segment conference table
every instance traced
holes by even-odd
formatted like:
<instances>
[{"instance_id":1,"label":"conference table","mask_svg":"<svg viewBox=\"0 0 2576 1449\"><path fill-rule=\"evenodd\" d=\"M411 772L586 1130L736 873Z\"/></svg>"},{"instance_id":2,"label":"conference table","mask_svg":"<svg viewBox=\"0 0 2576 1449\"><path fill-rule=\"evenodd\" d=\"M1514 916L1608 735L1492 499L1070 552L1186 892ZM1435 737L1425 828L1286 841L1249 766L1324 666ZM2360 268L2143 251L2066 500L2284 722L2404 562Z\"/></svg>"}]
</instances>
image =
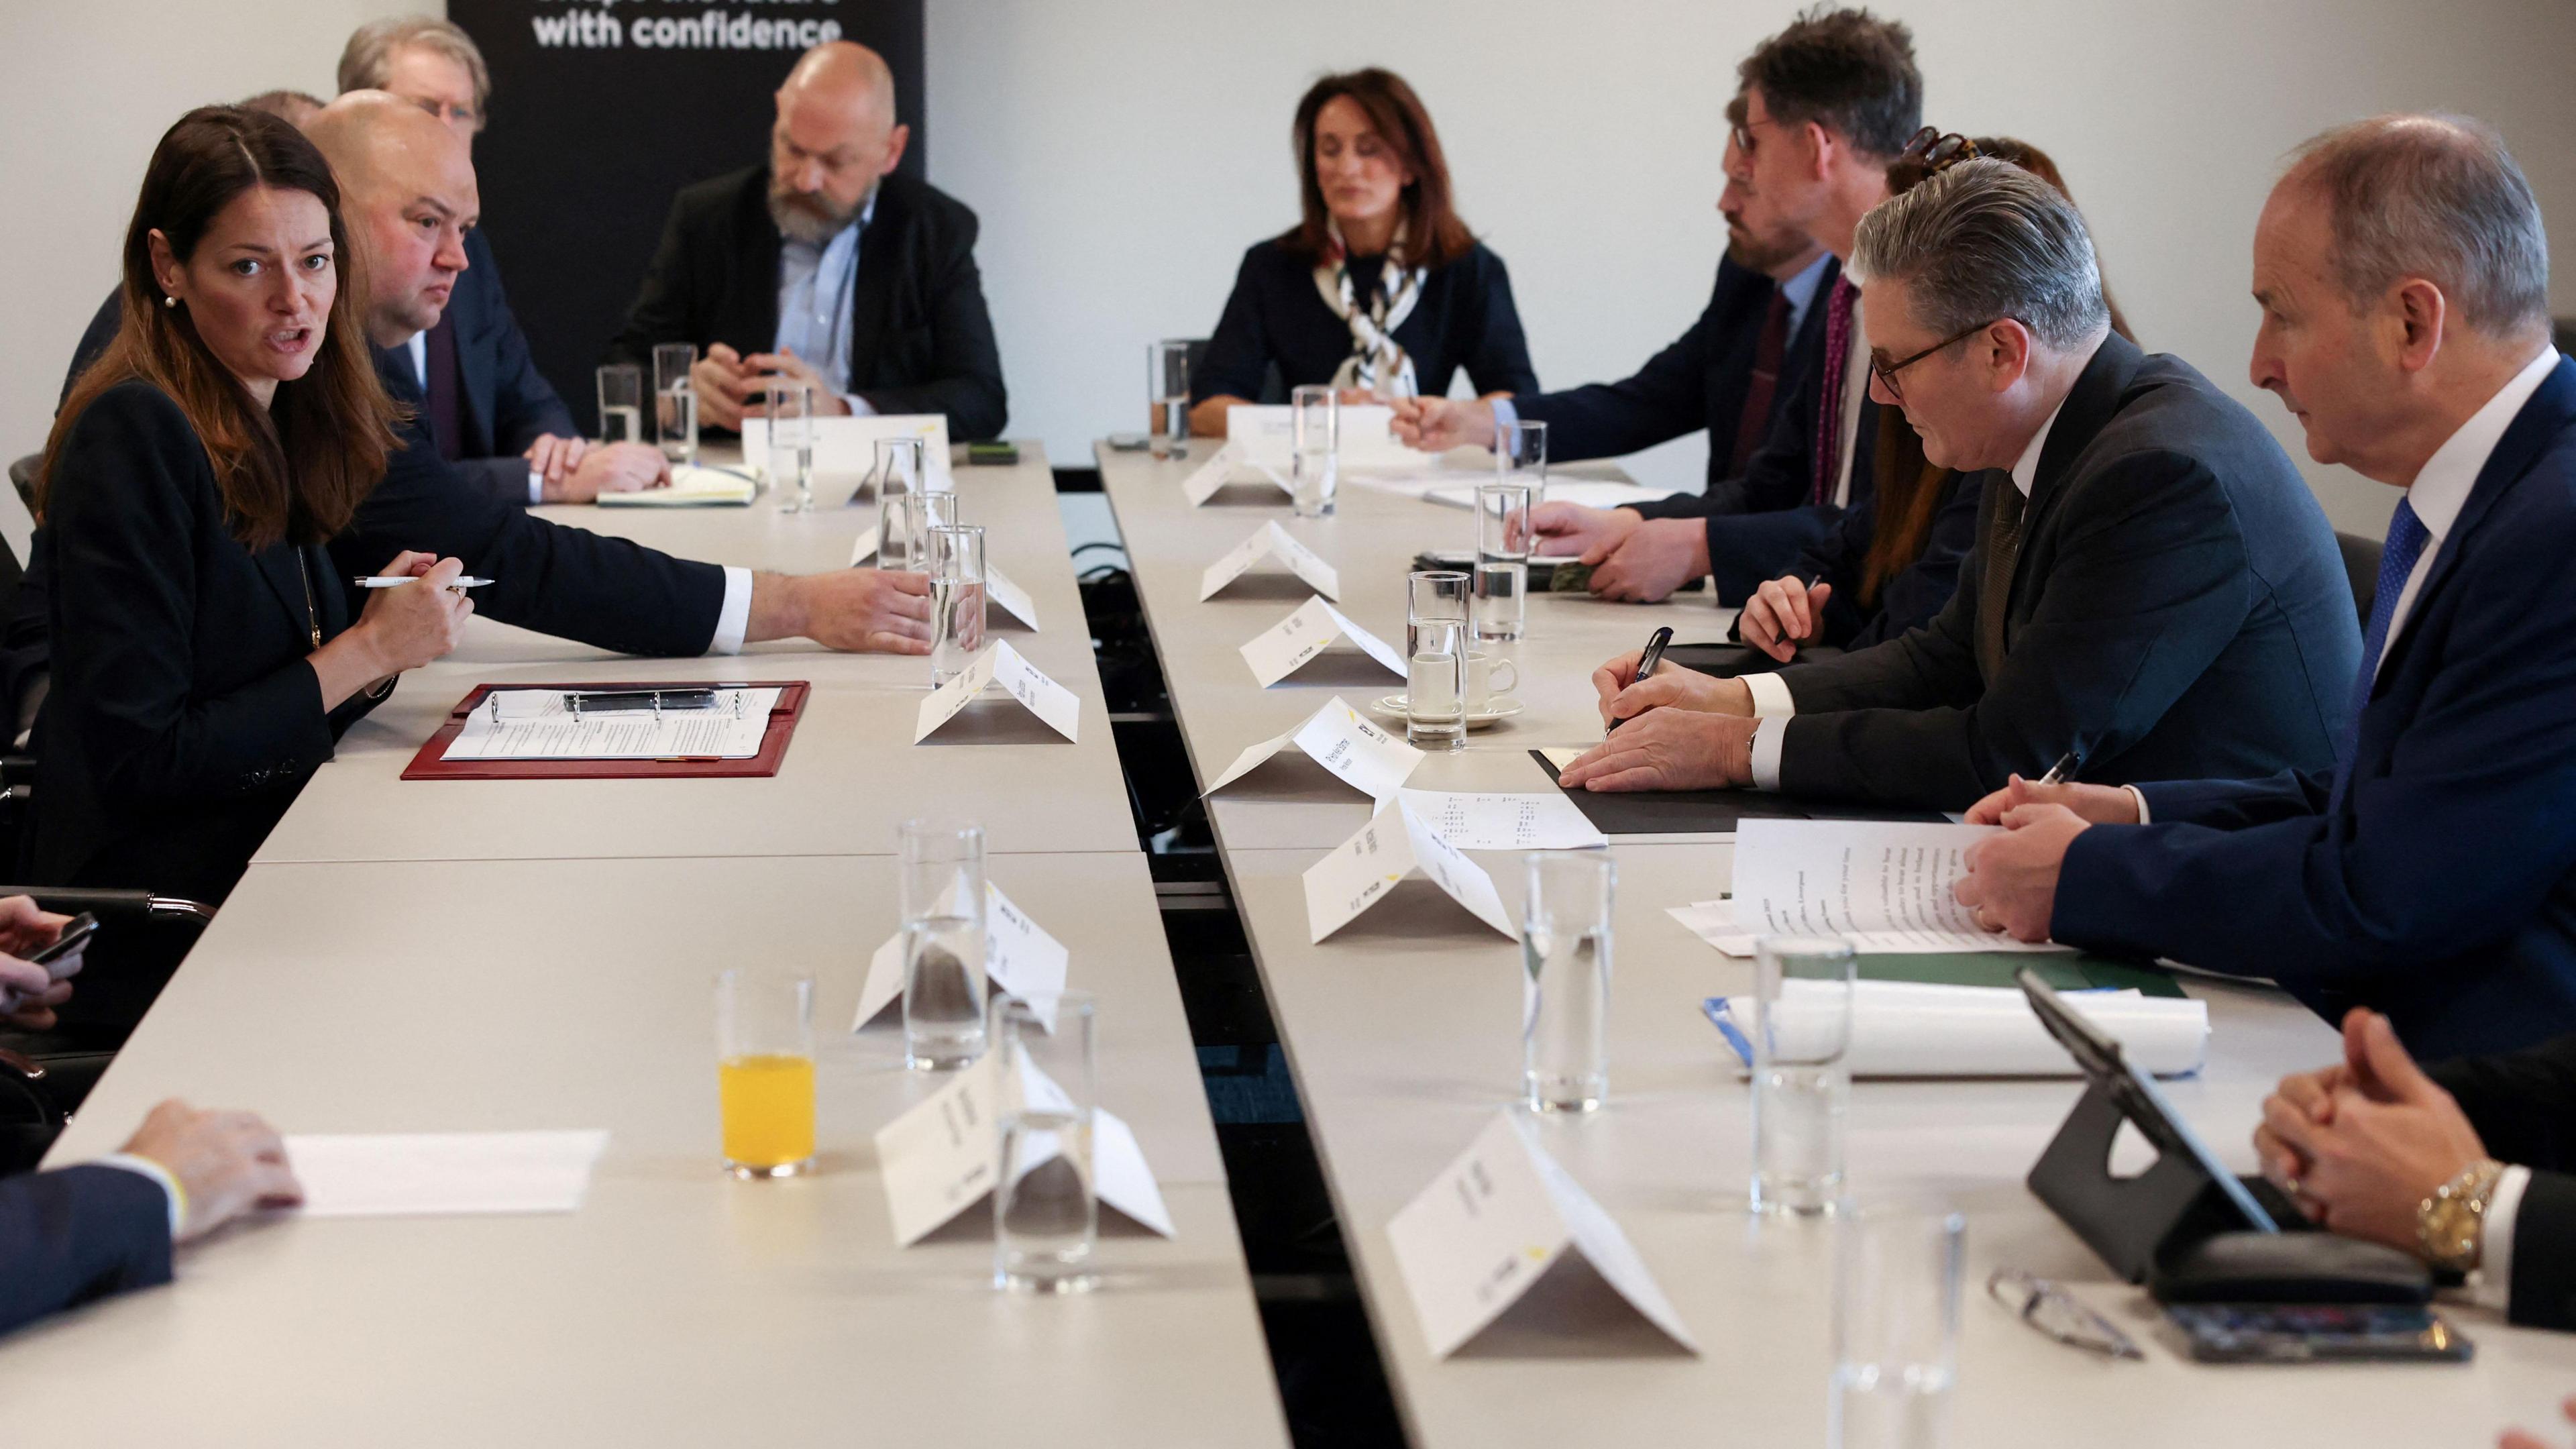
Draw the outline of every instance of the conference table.
<instances>
[{"instance_id":1,"label":"conference table","mask_svg":"<svg viewBox=\"0 0 2576 1449\"><path fill-rule=\"evenodd\" d=\"M1404 1423L1417 1446L1822 1442L1826 1423L1833 1230L1827 1221L1756 1217L1746 1203L1751 1152L1747 1089L1699 1003L1751 988L1751 965L1722 956L1666 913L1729 889L1734 847L1727 838L1614 836L1616 969L1609 1022L1611 1096L1596 1114L1529 1119L1540 1143L1620 1225L1700 1346L1688 1354L1602 1294L1534 1302L1443 1360L1431 1355L1387 1226L1519 1094L1523 970L1518 947L1417 877L1319 944L1312 943L1302 873L1370 818L1369 799L1301 757L1279 757L1208 799L1210 819ZM2500 1424L2554 1422L2557 1397L2576 1388L2576 1339L2515 1329L2464 1302L2443 1308L2478 1346L2469 1367L2218 1368L2191 1362L2143 1292L2119 1280L2024 1188L2023 1178L2081 1092L2068 1080L1860 1081L1846 1116L1850 1188L1859 1199L1947 1203L1967 1218L1966 1297L1950 1443L1983 1446L2488 1442ZM1182 488L1209 453L1166 461L1101 445L1096 453L1198 782L1214 780L1244 747L1281 733L1335 694L1356 705L1403 685L1364 656L1337 650L1266 690L1236 650L1312 593L1286 572L1260 571L1202 601L1202 571L1255 529L1275 520L1337 570L1342 612L1384 640L1404 638L1404 579L1417 551L1472 547L1471 515L1402 490L1344 481L1333 517L1295 519L1278 490L1230 485L1194 508ZM1703 593L1645 607L1540 592L1515 655L1523 709L1416 767L1410 788L1530 792L1555 788L1528 751L1600 739L1591 669L1669 623L1680 641L1722 639L1730 616ZM2255 1170L2248 1136L2277 1077L2333 1060L2339 1043L2327 1025L2270 986L2186 976L2183 989L2209 1004L2208 1065L2166 1086L2173 1103L2237 1171ZM1986 1278L2006 1266L2056 1280L2142 1343L2145 1362L2109 1362L2043 1338L1986 1296ZM1470 851L1516 915L1524 885L1510 853Z\"/></svg>"},{"instance_id":2,"label":"conference table","mask_svg":"<svg viewBox=\"0 0 2576 1449\"><path fill-rule=\"evenodd\" d=\"M172 1289L123 1296L22 1331L0 1356L0 1411L11 1443L648 1445L731 1441L1283 1445L1286 1428L1148 870L1136 841L1049 470L1033 441L1017 466L957 469L966 518L987 525L990 556L1032 595L1042 628L994 631L1084 702L1070 743L997 692L915 747L926 659L836 655L790 640L722 659L631 661L477 618L455 655L411 674L316 774L48 1160L58 1164L104 1154L162 1097L257 1109L287 1134L607 1129L609 1140L578 1212L552 1215L297 1219L239 1225L181 1253ZM1056 1299L994 1290L989 1210L974 1207L912 1248L897 1248L872 1134L945 1080L903 1069L899 1010L852 1030L869 955L895 931L895 825L934 810L984 823L991 882L1069 949L1068 984L1098 995L1098 1102L1131 1125L1177 1231L1168 1241L1104 1208L1097 1291ZM778 775L766 779L401 781L402 768L474 684L638 680L809 680L813 692ZM805 970L817 978L818 1171L796 1180L736 1182L718 1164L713 977L736 965ZM764 498L746 509L547 508L545 516L719 563L795 572L844 566L872 506L783 515Z\"/></svg>"}]
</instances>

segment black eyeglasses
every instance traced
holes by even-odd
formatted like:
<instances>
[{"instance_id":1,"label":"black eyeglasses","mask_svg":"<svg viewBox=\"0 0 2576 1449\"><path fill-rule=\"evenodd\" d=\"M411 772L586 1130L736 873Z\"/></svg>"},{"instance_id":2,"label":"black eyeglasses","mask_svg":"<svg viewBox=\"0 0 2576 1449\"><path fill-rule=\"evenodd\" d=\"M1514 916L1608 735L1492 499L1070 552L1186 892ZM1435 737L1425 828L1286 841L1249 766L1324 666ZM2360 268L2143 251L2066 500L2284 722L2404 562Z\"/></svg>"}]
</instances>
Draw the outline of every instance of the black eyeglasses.
<instances>
[{"instance_id":1,"label":"black eyeglasses","mask_svg":"<svg viewBox=\"0 0 2576 1449\"><path fill-rule=\"evenodd\" d=\"M1873 356L1870 363L1872 372L1893 399L1902 402L1901 386L1895 377L1898 372L1960 341L1967 339L2005 319L1999 317L1958 332L1932 345L1893 363L1883 362Z\"/></svg>"}]
</instances>

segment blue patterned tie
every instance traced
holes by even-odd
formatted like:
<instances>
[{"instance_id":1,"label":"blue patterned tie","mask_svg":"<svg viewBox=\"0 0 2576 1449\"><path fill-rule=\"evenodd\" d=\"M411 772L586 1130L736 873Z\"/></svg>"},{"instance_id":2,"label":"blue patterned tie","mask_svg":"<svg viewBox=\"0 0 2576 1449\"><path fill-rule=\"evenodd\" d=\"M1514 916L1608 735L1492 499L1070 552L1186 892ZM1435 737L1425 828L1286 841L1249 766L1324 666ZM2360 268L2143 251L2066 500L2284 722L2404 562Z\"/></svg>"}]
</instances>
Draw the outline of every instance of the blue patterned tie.
<instances>
[{"instance_id":1,"label":"blue patterned tie","mask_svg":"<svg viewBox=\"0 0 2576 1449\"><path fill-rule=\"evenodd\" d=\"M2386 644L2396 606L2430 536L2407 499L2400 501L2390 522L2374 590L2373 607L2365 633L2361 662L2352 696L2347 724L2338 747L2333 804L2338 809L2347 785L2357 748L2360 717L2370 698L2380 657Z\"/></svg>"}]
</instances>

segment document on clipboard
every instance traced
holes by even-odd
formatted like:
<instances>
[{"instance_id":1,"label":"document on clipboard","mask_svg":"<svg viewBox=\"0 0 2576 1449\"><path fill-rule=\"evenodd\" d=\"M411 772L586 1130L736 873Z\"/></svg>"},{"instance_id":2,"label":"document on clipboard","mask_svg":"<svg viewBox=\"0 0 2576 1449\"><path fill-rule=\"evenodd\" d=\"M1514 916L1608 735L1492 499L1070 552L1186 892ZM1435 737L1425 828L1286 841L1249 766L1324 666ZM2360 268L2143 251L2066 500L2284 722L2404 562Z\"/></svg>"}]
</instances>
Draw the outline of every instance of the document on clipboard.
<instances>
[{"instance_id":1,"label":"document on clipboard","mask_svg":"<svg viewBox=\"0 0 2576 1449\"><path fill-rule=\"evenodd\" d=\"M440 758L447 760L527 760L748 759L761 753L770 715L779 701L780 688L723 688L692 692L709 697L702 703L693 698L686 708L622 699L610 707L575 708L580 695L552 689L493 690L470 712Z\"/></svg>"}]
</instances>

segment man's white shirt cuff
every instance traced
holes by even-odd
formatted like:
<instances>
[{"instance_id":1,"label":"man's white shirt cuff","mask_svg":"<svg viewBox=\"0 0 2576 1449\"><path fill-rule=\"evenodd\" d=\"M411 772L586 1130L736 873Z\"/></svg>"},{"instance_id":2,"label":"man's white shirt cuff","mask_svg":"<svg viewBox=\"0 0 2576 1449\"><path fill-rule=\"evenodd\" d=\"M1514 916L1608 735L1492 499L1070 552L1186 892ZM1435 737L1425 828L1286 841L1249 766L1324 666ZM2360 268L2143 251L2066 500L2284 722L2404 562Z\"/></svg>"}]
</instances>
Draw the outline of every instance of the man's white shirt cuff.
<instances>
[{"instance_id":1,"label":"man's white shirt cuff","mask_svg":"<svg viewBox=\"0 0 2576 1449\"><path fill-rule=\"evenodd\" d=\"M1757 724L1750 743L1750 772L1755 788L1774 791L1780 789L1781 761L1787 718L1795 715L1795 703L1785 683L1775 671L1740 676L1750 693Z\"/></svg>"},{"instance_id":2,"label":"man's white shirt cuff","mask_svg":"<svg viewBox=\"0 0 2576 1449\"><path fill-rule=\"evenodd\" d=\"M2509 1308L2515 1229L2520 1203L2531 1178L2531 1168L2517 1165L2507 1167L2500 1176L2482 1218L2480 1262L2468 1281L2473 1300L2483 1306L2501 1311Z\"/></svg>"},{"instance_id":3,"label":"man's white shirt cuff","mask_svg":"<svg viewBox=\"0 0 2576 1449\"><path fill-rule=\"evenodd\" d=\"M839 394L842 400L848 408L850 416L859 417L877 416L876 411L868 402L857 394Z\"/></svg>"},{"instance_id":4,"label":"man's white shirt cuff","mask_svg":"<svg viewBox=\"0 0 2576 1449\"><path fill-rule=\"evenodd\" d=\"M173 1175L159 1163L132 1154L114 1153L95 1159L97 1164L119 1168L150 1178L163 1190L167 1205L169 1226L173 1240L177 1239L182 1227L183 1195Z\"/></svg>"},{"instance_id":5,"label":"man's white shirt cuff","mask_svg":"<svg viewBox=\"0 0 2576 1449\"><path fill-rule=\"evenodd\" d=\"M528 501L532 506L544 503L544 475L540 470L530 469L528 476Z\"/></svg>"},{"instance_id":6,"label":"man's white shirt cuff","mask_svg":"<svg viewBox=\"0 0 2576 1449\"><path fill-rule=\"evenodd\" d=\"M2143 825L2152 823L2150 807L2142 791L2134 785L2127 785L2122 787L2132 798L2137 814L2137 823Z\"/></svg>"},{"instance_id":7,"label":"man's white shirt cuff","mask_svg":"<svg viewBox=\"0 0 2576 1449\"><path fill-rule=\"evenodd\" d=\"M1740 676L1751 695L1754 717L1762 719L1790 717L1796 713L1794 699L1778 672L1764 672Z\"/></svg>"},{"instance_id":8,"label":"man's white shirt cuff","mask_svg":"<svg viewBox=\"0 0 2576 1449\"><path fill-rule=\"evenodd\" d=\"M723 570L725 577L725 593L713 636L707 650L709 654L738 654L744 646L753 589L752 574L747 568L727 567Z\"/></svg>"}]
</instances>

